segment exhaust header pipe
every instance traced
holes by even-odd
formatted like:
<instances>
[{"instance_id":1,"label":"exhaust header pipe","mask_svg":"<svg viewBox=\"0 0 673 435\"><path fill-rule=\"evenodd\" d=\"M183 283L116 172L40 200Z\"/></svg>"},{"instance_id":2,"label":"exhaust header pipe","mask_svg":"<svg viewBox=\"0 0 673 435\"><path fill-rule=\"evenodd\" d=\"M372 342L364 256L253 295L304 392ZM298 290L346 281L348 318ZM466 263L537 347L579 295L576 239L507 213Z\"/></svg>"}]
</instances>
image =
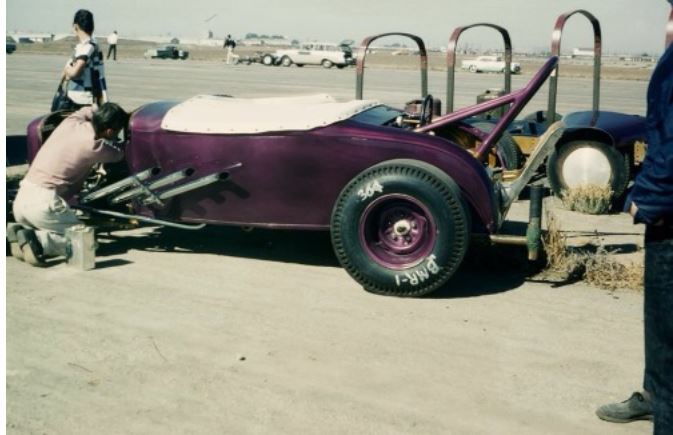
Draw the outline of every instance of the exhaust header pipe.
<instances>
[{"instance_id":1,"label":"exhaust header pipe","mask_svg":"<svg viewBox=\"0 0 673 435\"><path fill-rule=\"evenodd\" d=\"M145 180L160 173L161 169L154 167L130 176L117 182L89 194L80 200L83 203L87 203L106 196L110 194L115 193L133 185L136 185Z\"/></svg>"},{"instance_id":2,"label":"exhaust header pipe","mask_svg":"<svg viewBox=\"0 0 673 435\"><path fill-rule=\"evenodd\" d=\"M115 197L110 201L114 204L124 202L146 193L150 190L157 189L174 183L190 176L195 172L194 169L189 168L172 173L145 186L140 186L125 192Z\"/></svg>"},{"instance_id":3,"label":"exhaust header pipe","mask_svg":"<svg viewBox=\"0 0 673 435\"><path fill-rule=\"evenodd\" d=\"M228 172L222 172L205 176L196 180L165 191L158 194L157 196L161 201L183 193L203 187L216 182L225 180L230 177Z\"/></svg>"}]
</instances>

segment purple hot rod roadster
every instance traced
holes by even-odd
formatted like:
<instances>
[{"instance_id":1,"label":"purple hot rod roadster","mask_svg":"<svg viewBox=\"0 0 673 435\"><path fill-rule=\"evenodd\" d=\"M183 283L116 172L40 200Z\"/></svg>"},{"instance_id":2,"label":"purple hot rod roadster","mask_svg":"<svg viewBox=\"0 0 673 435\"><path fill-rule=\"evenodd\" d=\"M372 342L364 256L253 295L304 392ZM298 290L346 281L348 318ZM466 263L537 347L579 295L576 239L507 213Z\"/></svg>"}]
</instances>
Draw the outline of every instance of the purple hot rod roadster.
<instances>
[{"instance_id":1,"label":"purple hot rod roadster","mask_svg":"<svg viewBox=\"0 0 673 435\"><path fill-rule=\"evenodd\" d=\"M134 111L125 133L127 141L123 175L113 182L91 187L80 194L74 206L96 213L133 218L158 224L194 229L206 224L254 227L330 230L335 254L347 272L368 291L385 295L416 296L431 292L446 283L462 262L472 233L482 233L494 241L515 239L499 233L504 215L562 134L563 126L559 122L542 137L518 179L511 184L503 183L500 169L487 166L488 155L507 125L503 120L470 152L449 140L445 133L453 128L472 129L460 121L500 106L509 108L503 119L513 120L555 68L558 58L552 57L524 88L499 98L441 116L433 116L432 96L426 96L415 114L366 100L338 102L325 95L286 98L242 99L220 96L198 96L183 102L162 101L145 105ZM35 120L28 126L28 152L30 161L64 114L56 113ZM528 236L517 239L535 255L539 238L539 196Z\"/></svg>"}]
</instances>

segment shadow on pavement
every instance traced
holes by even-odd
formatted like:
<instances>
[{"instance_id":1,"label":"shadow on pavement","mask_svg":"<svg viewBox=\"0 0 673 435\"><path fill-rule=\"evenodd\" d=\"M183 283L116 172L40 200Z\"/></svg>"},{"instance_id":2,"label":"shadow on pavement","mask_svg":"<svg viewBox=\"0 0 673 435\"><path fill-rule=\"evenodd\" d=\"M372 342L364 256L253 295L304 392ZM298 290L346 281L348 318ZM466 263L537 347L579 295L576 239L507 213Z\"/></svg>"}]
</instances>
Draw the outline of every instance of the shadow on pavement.
<instances>
[{"instance_id":1,"label":"shadow on pavement","mask_svg":"<svg viewBox=\"0 0 673 435\"><path fill-rule=\"evenodd\" d=\"M205 253L238 257L321 266L340 267L332 250L329 233L325 231L304 231L255 229L251 231L244 231L238 227L226 227L208 226L201 230L190 231L168 228L155 228L149 233L137 236L98 235L100 241L97 256L119 255L131 250L166 252L183 252L199 254Z\"/></svg>"},{"instance_id":2,"label":"shadow on pavement","mask_svg":"<svg viewBox=\"0 0 673 435\"><path fill-rule=\"evenodd\" d=\"M541 261L532 263L527 260L527 249L521 246L503 245L488 246L487 244L473 243L458 271L443 287L427 297L433 299L459 298L474 297L502 293L519 287L538 272L545 263Z\"/></svg>"},{"instance_id":3,"label":"shadow on pavement","mask_svg":"<svg viewBox=\"0 0 673 435\"><path fill-rule=\"evenodd\" d=\"M199 254L203 253L329 267L340 267L332 249L329 232L323 231L304 231L255 229L251 231L244 231L237 227L207 227L195 232L166 228L156 228L142 235L99 235L99 246L96 257L119 255L131 250L139 250L153 252L181 252ZM539 271L539 267L532 266L526 259L527 252L525 247L511 246L491 246L474 243L456 274L445 286L427 297L438 298L470 297L501 293L519 287L529 277ZM105 267L105 261L99 261L97 268ZM124 265L116 262L107 267Z\"/></svg>"}]
</instances>

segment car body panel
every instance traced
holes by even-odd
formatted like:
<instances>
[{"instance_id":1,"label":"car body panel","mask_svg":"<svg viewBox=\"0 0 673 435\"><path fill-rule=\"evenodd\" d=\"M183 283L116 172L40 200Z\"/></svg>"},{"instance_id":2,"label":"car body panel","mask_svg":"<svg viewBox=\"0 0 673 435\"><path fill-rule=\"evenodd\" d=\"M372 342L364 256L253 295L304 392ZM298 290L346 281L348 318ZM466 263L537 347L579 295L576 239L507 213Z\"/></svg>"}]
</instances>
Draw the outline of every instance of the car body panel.
<instances>
[{"instance_id":1,"label":"car body panel","mask_svg":"<svg viewBox=\"0 0 673 435\"><path fill-rule=\"evenodd\" d=\"M434 165L449 174L461 188L467 202L477 215L476 220L490 231L495 231L499 219L491 183L486 170L465 150L443 139L388 127L379 127L350 120L307 131L282 132L251 135L191 134L165 131L160 128L162 117L177 102L159 102L142 107L134 113L129 128L131 137L126 158L130 171L136 173L151 167L161 167L164 175L188 167L195 170L193 178L211 174L238 163L243 166L231 172L231 179L175 198L163 208L153 210L154 217L179 221L313 229L329 229L332 208L341 190L360 172L380 162L402 158L420 160Z\"/></svg>"},{"instance_id":2,"label":"car body panel","mask_svg":"<svg viewBox=\"0 0 673 435\"><path fill-rule=\"evenodd\" d=\"M567 127L566 132L567 137L575 134L579 130L593 130L603 132L610 137L614 146L619 149L630 146L636 141L646 141L646 133L645 118L641 116L637 115L606 111L583 111L581 112L574 112L564 116L563 120Z\"/></svg>"}]
</instances>

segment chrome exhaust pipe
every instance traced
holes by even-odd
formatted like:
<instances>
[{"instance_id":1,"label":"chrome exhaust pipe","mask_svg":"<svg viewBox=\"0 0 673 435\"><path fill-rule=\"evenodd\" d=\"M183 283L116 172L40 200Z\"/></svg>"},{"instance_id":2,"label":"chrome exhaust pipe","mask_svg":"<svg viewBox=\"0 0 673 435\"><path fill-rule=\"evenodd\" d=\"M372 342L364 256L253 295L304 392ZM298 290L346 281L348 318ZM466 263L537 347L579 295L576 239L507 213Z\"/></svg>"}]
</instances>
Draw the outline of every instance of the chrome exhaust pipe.
<instances>
[{"instance_id":1,"label":"chrome exhaust pipe","mask_svg":"<svg viewBox=\"0 0 673 435\"><path fill-rule=\"evenodd\" d=\"M192 190L200 188L216 182L226 180L229 176L229 172L220 172L214 174L208 175L191 182L186 183L182 185L157 194L158 199L162 200L170 198Z\"/></svg>"},{"instance_id":2,"label":"chrome exhaust pipe","mask_svg":"<svg viewBox=\"0 0 673 435\"><path fill-rule=\"evenodd\" d=\"M140 186L125 192L115 197L111 201L112 204L116 204L127 201L143 194L147 193L148 189L151 190L175 183L176 182L190 176L195 172L194 169L188 168L170 174L145 186Z\"/></svg>"},{"instance_id":3,"label":"chrome exhaust pipe","mask_svg":"<svg viewBox=\"0 0 673 435\"><path fill-rule=\"evenodd\" d=\"M176 228L186 230L199 230L205 227L207 224L184 224L152 218L146 216L122 213L109 210L104 210L92 208L88 206L76 206L78 205L72 207L78 209L91 213L131 220L135 220L155 225L158 225Z\"/></svg>"},{"instance_id":4,"label":"chrome exhaust pipe","mask_svg":"<svg viewBox=\"0 0 673 435\"><path fill-rule=\"evenodd\" d=\"M124 189L133 185L137 185L140 182L145 180L160 173L161 169L154 167L130 176L103 188L93 192L81 199L81 203L87 203Z\"/></svg>"}]
</instances>

